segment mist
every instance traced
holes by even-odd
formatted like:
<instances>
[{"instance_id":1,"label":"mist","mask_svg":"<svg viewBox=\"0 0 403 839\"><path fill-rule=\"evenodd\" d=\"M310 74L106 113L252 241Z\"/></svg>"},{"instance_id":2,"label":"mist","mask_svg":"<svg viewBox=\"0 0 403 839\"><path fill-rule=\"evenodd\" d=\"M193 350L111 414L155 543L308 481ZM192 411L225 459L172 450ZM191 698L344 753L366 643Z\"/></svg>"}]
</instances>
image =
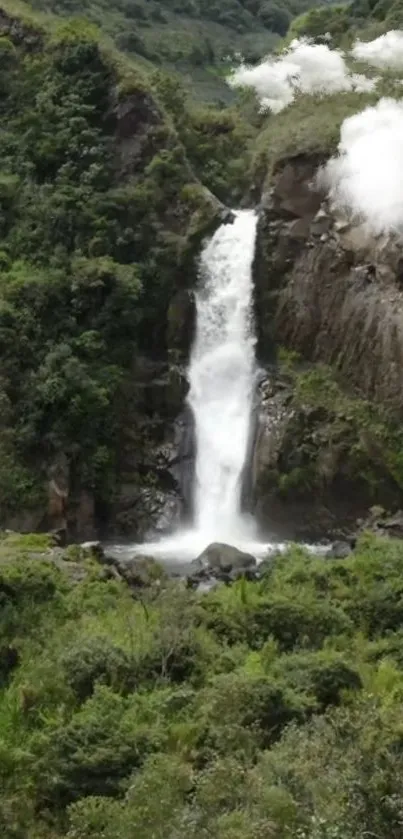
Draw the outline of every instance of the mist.
<instances>
[{"instance_id":1,"label":"mist","mask_svg":"<svg viewBox=\"0 0 403 839\"><path fill-rule=\"evenodd\" d=\"M376 234L388 232L403 233L403 102L388 98L383 98L374 106L370 107L344 120L341 127L338 155L330 159L318 174L318 184L327 191L333 207L346 211L358 220L367 224L370 231Z\"/></svg>"},{"instance_id":2,"label":"mist","mask_svg":"<svg viewBox=\"0 0 403 839\"><path fill-rule=\"evenodd\" d=\"M307 38L293 41L288 49L279 58L269 57L253 68L244 64L233 70L227 81L231 87L250 87L254 89L260 101L261 110L277 114L292 103L298 93L317 95L323 95L354 90L361 91L370 91L375 87L376 79L370 79L362 75L351 72L346 63L344 55L340 50L330 48L325 44L313 44Z\"/></svg>"},{"instance_id":3,"label":"mist","mask_svg":"<svg viewBox=\"0 0 403 839\"><path fill-rule=\"evenodd\" d=\"M395 70L403 69L403 32L399 30L392 30L369 42L356 41L351 53L354 58L365 62L377 68L386 70L390 69Z\"/></svg>"}]
</instances>

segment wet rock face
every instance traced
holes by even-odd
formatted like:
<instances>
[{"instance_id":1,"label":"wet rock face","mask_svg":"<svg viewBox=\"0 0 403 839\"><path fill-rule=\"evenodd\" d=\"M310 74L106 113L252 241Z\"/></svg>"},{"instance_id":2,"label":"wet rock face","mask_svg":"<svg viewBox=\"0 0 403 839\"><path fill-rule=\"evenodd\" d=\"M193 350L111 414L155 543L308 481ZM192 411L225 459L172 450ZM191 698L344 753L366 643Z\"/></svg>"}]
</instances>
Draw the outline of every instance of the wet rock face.
<instances>
[{"instance_id":1,"label":"wet rock face","mask_svg":"<svg viewBox=\"0 0 403 839\"><path fill-rule=\"evenodd\" d=\"M305 467L306 440L299 426L301 419L297 414L293 401L292 385L271 369L267 377L260 386L259 426L252 460L253 512L261 531L269 538L277 540L300 540L314 541L332 532L335 523L346 519L347 510L334 509L335 499L324 499L310 487L301 486L284 491L285 481L293 468ZM352 525L365 506L357 513L351 512Z\"/></svg>"},{"instance_id":2,"label":"wet rock face","mask_svg":"<svg viewBox=\"0 0 403 839\"><path fill-rule=\"evenodd\" d=\"M116 89L111 89L110 100L110 110L107 118L114 127L114 144L116 160L116 169L122 179L139 171L151 158L158 149L159 145L157 129L165 124L163 116L150 93L140 89L121 99L119 97Z\"/></svg>"},{"instance_id":3,"label":"wet rock face","mask_svg":"<svg viewBox=\"0 0 403 839\"><path fill-rule=\"evenodd\" d=\"M321 196L312 186L313 181L317 168L321 161L321 157L312 157L296 156L287 162L274 173L275 184L270 196L269 201L265 200L266 208L271 207L271 211L276 218L292 221L300 219L312 219L320 208Z\"/></svg>"},{"instance_id":4,"label":"wet rock face","mask_svg":"<svg viewBox=\"0 0 403 839\"><path fill-rule=\"evenodd\" d=\"M129 539L135 541L158 538L169 533L191 510L191 491L193 480L194 452L193 425L190 409L184 407L188 385L182 368L177 365L153 361L145 357L137 357L133 365L133 370L121 408L121 429L118 441L117 482L116 489L109 499L100 506L90 490L75 484L68 457L61 453L49 464L44 489L44 506L29 512L23 512L9 522L9 527L22 532L32 532L38 529L45 529L58 534L59 543L104 538Z\"/></svg>"},{"instance_id":5,"label":"wet rock face","mask_svg":"<svg viewBox=\"0 0 403 839\"><path fill-rule=\"evenodd\" d=\"M183 408L188 387L183 368L163 362L154 362L146 358L138 358L133 369L131 388L122 407L122 433L119 443L118 471L121 478L118 491L108 509L104 535L140 541L157 538L167 534L178 525L186 511L191 487L193 462L193 438L190 412Z\"/></svg>"},{"instance_id":6,"label":"wet rock face","mask_svg":"<svg viewBox=\"0 0 403 839\"><path fill-rule=\"evenodd\" d=\"M168 308L167 319L167 342L170 349L177 352L180 357L187 358L193 339L195 329L196 315L194 293L192 289L179 289L173 297Z\"/></svg>"},{"instance_id":7,"label":"wet rock face","mask_svg":"<svg viewBox=\"0 0 403 839\"><path fill-rule=\"evenodd\" d=\"M315 187L315 172L322 161L316 157L298 157L283 163L275 173L262 198L254 268L259 360L267 365L275 361L279 345L297 353L304 364L313 367L318 363L328 365L335 371L339 385L346 393L378 404L392 417L403 418L403 330L402 243L392 236L371 236L363 225L334 212ZM262 527L279 538L313 539L327 534L339 540L354 530L354 523L375 500L392 509L401 505L401 491L377 450L376 436L362 430L373 482L371 487L365 477L365 467L354 471L353 446L361 441L348 434L352 419L336 411L295 403L291 387L281 387L269 374L262 390L258 432L254 449L253 470L254 513Z\"/></svg>"},{"instance_id":8,"label":"wet rock face","mask_svg":"<svg viewBox=\"0 0 403 839\"><path fill-rule=\"evenodd\" d=\"M273 177L272 185L262 199L255 263L256 309L260 357L269 361L278 343L297 351L306 359L336 366L346 385L356 389L365 397L389 406L399 413L403 412L403 328L402 245L394 237L371 237L365 227L333 213L314 186L314 175L320 161L315 158L289 160Z\"/></svg>"},{"instance_id":9,"label":"wet rock face","mask_svg":"<svg viewBox=\"0 0 403 839\"><path fill-rule=\"evenodd\" d=\"M370 509L368 514L357 522L358 526L358 532L370 531L379 536L388 536L399 539L403 539L403 512L401 509L392 515L388 514L386 510L379 506L375 506Z\"/></svg>"}]
</instances>

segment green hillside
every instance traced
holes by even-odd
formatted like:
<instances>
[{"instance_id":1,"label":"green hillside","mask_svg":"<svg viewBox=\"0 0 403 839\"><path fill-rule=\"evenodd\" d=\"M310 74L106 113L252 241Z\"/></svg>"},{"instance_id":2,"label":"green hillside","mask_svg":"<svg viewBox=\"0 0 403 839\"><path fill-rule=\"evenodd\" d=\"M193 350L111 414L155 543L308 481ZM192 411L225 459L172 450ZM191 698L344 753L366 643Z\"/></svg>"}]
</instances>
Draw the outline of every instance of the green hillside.
<instances>
[{"instance_id":1,"label":"green hillside","mask_svg":"<svg viewBox=\"0 0 403 839\"><path fill-rule=\"evenodd\" d=\"M343 47L348 47L357 35L364 40L371 40L392 29L400 29L403 24L403 3L399 0L353 0L353 3L335 4L326 4L311 8L294 18L287 34L287 40L296 37L306 36L315 38L328 32L332 37L333 44Z\"/></svg>"},{"instance_id":2,"label":"green hillside","mask_svg":"<svg viewBox=\"0 0 403 839\"><path fill-rule=\"evenodd\" d=\"M195 169L203 175L203 130L197 135L187 123L186 133L193 170L161 100L136 67L98 41L98 32L90 25L65 22L47 29L21 6L22 18L1 11L0 204L0 403L0 511L3 519L19 509L44 508L43 483L48 465L63 452L73 483L83 484L99 498L112 496L123 418L122 405L135 401L129 425L137 452L137 408L143 397L133 392L133 371L137 355L145 352L160 359L167 357L167 317L170 301L185 278L201 237L220 205L196 178ZM210 161L210 181L215 186Z\"/></svg>"},{"instance_id":3,"label":"green hillside","mask_svg":"<svg viewBox=\"0 0 403 839\"><path fill-rule=\"evenodd\" d=\"M228 58L239 52L249 61L255 61L272 49L287 30L292 18L313 4L307 0L280 0L275 3L264 0L151 0L82 0L35 0L32 4L35 9L60 15L84 16L96 24L113 39L118 47L128 53L134 55L147 65L154 65L179 72L197 98L207 100L222 99L228 101L232 98L231 91L221 80L229 63Z\"/></svg>"}]
</instances>

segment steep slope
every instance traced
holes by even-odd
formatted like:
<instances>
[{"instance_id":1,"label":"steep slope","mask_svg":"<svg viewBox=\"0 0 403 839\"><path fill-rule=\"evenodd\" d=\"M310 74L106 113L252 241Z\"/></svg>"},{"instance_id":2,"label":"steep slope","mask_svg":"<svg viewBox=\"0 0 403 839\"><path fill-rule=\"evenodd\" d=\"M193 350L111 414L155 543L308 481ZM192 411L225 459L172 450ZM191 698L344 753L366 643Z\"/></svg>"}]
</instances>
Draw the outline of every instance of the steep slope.
<instances>
[{"instance_id":1,"label":"steep slope","mask_svg":"<svg viewBox=\"0 0 403 839\"><path fill-rule=\"evenodd\" d=\"M195 98L205 101L229 100L233 97L223 78L223 72L235 53L242 53L247 60L253 61L274 48L280 37L285 34L292 17L313 4L304 0L280 0L276 4L263 0L185 0L113 0L112 4L102 0L80 3L68 0L32 0L35 9L60 15L77 15L84 16L99 26L108 35L112 37L119 48L142 60L146 69L154 66L179 72Z\"/></svg>"},{"instance_id":2,"label":"steep slope","mask_svg":"<svg viewBox=\"0 0 403 839\"><path fill-rule=\"evenodd\" d=\"M255 498L262 521L278 519L280 529L289 522L296 535L312 536L348 525L373 502L398 507L403 501L403 490L401 418L403 414L402 335L403 296L401 278L402 242L393 235L370 236L359 223L331 210L324 194L315 187L315 173L335 149L342 120L377 97L373 95L341 94L321 102L302 98L275 120L269 118L264 137L273 139L264 157L256 160L256 165L269 167L263 192L255 268L256 284L256 305L261 359L267 362L280 359L280 378L263 387L261 429L255 453Z\"/></svg>"},{"instance_id":3,"label":"steep slope","mask_svg":"<svg viewBox=\"0 0 403 839\"><path fill-rule=\"evenodd\" d=\"M322 37L326 33L330 34L335 45L346 47L357 34L365 41L373 39L389 30L402 28L403 22L403 6L400 0L354 0L350 3L325 4L314 6L296 17L292 22L287 35L287 40L296 37Z\"/></svg>"},{"instance_id":4,"label":"steep slope","mask_svg":"<svg viewBox=\"0 0 403 839\"><path fill-rule=\"evenodd\" d=\"M1 412L0 523L26 527L59 526L83 536L92 534L100 515L107 520L110 504L118 504L123 481L125 504L139 503L137 483L158 492L161 464L152 458L153 445L161 444L168 429L159 417L176 415L179 407L167 408L168 357L184 346L179 323L188 328L186 285L192 278L192 260L202 236L220 213L220 203L196 180L170 120L137 68L99 45L97 32L85 25L69 23L47 30L26 12L19 17L0 10L1 91L0 118L1 171L0 176L1 229L0 292ZM169 400L174 401L175 388L169 388Z\"/></svg>"}]
</instances>

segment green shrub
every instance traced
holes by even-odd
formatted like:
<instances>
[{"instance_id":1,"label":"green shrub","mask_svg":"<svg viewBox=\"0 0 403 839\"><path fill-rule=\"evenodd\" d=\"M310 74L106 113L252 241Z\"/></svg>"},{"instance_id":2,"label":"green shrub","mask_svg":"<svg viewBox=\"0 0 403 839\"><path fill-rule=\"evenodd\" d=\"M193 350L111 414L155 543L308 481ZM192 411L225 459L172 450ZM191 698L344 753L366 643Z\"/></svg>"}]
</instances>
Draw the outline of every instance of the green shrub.
<instances>
[{"instance_id":1,"label":"green shrub","mask_svg":"<svg viewBox=\"0 0 403 839\"><path fill-rule=\"evenodd\" d=\"M258 649L272 636L277 642L281 650L289 651L296 647L320 648L327 636L352 632L352 622L342 609L329 603L316 602L312 599L303 601L278 594L271 596L267 595L254 603L244 605L238 610L225 612L219 610L214 603L204 606L207 625L217 636L223 638L230 644L246 641L251 648Z\"/></svg>"},{"instance_id":2,"label":"green shrub","mask_svg":"<svg viewBox=\"0 0 403 839\"><path fill-rule=\"evenodd\" d=\"M68 723L50 729L45 737L39 739L36 747L38 754L35 772L39 799L43 806L59 808L86 795L114 795L119 792L121 781L142 764L146 756L155 746L155 733L136 721L136 707L131 707L128 700L114 693L104 685L95 688L94 695L84 703Z\"/></svg>"},{"instance_id":3,"label":"green shrub","mask_svg":"<svg viewBox=\"0 0 403 839\"><path fill-rule=\"evenodd\" d=\"M285 684L295 691L305 693L314 697L317 703L318 710L323 712L328 706L341 704L345 691L356 691L362 689L362 681L359 674L341 655L330 652L320 652L309 654L298 654L282 656L274 662L272 669L273 675L283 680Z\"/></svg>"},{"instance_id":4,"label":"green shrub","mask_svg":"<svg viewBox=\"0 0 403 839\"><path fill-rule=\"evenodd\" d=\"M199 658L200 650L199 644L195 641L193 643L185 640L178 639L172 647L163 643L154 645L152 649L141 657L137 664L139 677L142 682L167 680L179 684L190 679L198 674L200 666Z\"/></svg>"},{"instance_id":5,"label":"green shrub","mask_svg":"<svg viewBox=\"0 0 403 839\"><path fill-rule=\"evenodd\" d=\"M92 638L78 643L64 653L61 659L61 663L65 673L67 683L73 691L79 702L83 702L93 694L96 684L100 683L110 686L115 692L126 693L136 687L136 676L133 664L128 655L120 648L111 643L107 638Z\"/></svg>"},{"instance_id":6,"label":"green shrub","mask_svg":"<svg viewBox=\"0 0 403 839\"><path fill-rule=\"evenodd\" d=\"M250 645L257 647L270 637L274 637L277 641L281 650L287 651L297 647L320 648L326 637L346 633L352 633L352 624L348 617L342 609L327 603L315 603L314 601L298 602L298 598L291 599L279 596L266 598L253 609L248 610L247 623L247 635Z\"/></svg>"},{"instance_id":7,"label":"green shrub","mask_svg":"<svg viewBox=\"0 0 403 839\"><path fill-rule=\"evenodd\" d=\"M222 752L244 750L253 751L258 744L262 747L266 747L280 736L282 729L293 720L303 720L313 707L310 701L286 688L283 682L267 677L250 677L243 673L232 673L218 676L213 679L210 686L201 694L200 723L204 727L202 737L203 749Z\"/></svg>"}]
</instances>

